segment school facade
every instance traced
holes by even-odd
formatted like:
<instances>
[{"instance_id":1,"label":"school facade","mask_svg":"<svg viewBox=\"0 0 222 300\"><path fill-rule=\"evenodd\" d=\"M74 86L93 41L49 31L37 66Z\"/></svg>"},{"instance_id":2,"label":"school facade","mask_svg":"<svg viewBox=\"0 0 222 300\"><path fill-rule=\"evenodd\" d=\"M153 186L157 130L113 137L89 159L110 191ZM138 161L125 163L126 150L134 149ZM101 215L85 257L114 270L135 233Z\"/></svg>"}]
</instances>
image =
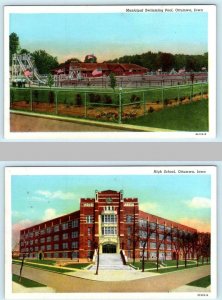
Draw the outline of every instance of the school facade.
<instances>
[{"instance_id":1,"label":"school facade","mask_svg":"<svg viewBox=\"0 0 222 300\"><path fill-rule=\"evenodd\" d=\"M167 259L176 259L176 249L174 241L178 233L193 234L197 232L196 229L144 212L139 209L139 202L137 198L124 198L122 191L105 190L107 191L95 191L95 198L80 198L80 210L71 213L22 230L20 232L20 255L25 254L28 258L51 259L74 259L83 261L92 259L96 249L99 248L100 253L123 253L129 260L133 258L140 259L143 251L146 258L152 259L156 259L158 247L159 254ZM195 254L191 251L187 254L187 258L193 258ZM182 251L179 255L182 257ZM146 242L144 248L144 240Z\"/></svg>"}]
</instances>

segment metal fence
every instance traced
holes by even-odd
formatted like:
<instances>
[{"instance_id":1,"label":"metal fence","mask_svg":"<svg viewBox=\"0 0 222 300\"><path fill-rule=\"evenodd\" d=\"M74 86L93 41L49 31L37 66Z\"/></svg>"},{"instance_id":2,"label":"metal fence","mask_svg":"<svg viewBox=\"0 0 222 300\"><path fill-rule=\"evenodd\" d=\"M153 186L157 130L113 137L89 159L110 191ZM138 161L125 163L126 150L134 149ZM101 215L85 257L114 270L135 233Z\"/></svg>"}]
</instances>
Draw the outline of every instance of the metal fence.
<instances>
[{"instance_id":1,"label":"metal fence","mask_svg":"<svg viewBox=\"0 0 222 300\"><path fill-rule=\"evenodd\" d=\"M65 88L29 88L10 88L10 108L14 110L18 110L42 113L56 115L74 117L121 123L128 119L134 118L154 112L165 108L188 103L208 97L208 83L197 83L199 84L179 85L169 87L165 86L158 88L134 89L120 89L104 91L97 89L87 89Z\"/></svg>"}]
</instances>

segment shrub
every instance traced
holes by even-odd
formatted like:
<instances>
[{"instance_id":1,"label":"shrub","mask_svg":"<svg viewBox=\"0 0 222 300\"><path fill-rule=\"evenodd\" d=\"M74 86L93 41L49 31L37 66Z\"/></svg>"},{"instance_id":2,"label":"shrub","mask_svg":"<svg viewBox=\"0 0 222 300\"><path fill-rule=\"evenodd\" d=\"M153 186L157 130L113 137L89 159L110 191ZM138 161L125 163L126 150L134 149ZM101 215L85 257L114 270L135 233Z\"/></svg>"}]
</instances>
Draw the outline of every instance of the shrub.
<instances>
[{"instance_id":1,"label":"shrub","mask_svg":"<svg viewBox=\"0 0 222 300\"><path fill-rule=\"evenodd\" d=\"M134 94L133 94L130 99L131 104L132 103L139 102L140 101L140 97Z\"/></svg>"},{"instance_id":2,"label":"shrub","mask_svg":"<svg viewBox=\"0 0 222 300\"><path fill-rule=\"evenodd\" d=\"M169 103L169 99L164 99L164 104L166 107Z\"/></svg>"},{"instance_id":3,"label":"shrub","mask_svg":"<svg viewBox=\"0 0 222 300\"><path fill-rule=\"evenodd\" d=\"M77 94L76 97L76 104L77 106L81 106L82 104L82 99L81 94Z\"/></svg>"},{"instance_id":4,"label":"shrub","mask_svg":"<svg viewBox=\"0 0 222 300\"><path fill-rule=\"evenodd\" d=\"M156 100L156 104L159 104L160 102L160 100Z\"/></svg>"},{"instance_id":5,"label":"shrub","mask_svg":"<svg viewBox=\"0 0 222 300\"><path fill-rule=\"evenodd\" d=\"M112 100L111 96L108 95L104 95L104 103L107 104L112 104Z\"/></svg>"},{"instance_id":6,"label":"shrub","mask_svg":"<svg viewBox=\"0 0 222 300\"><path fill-rule=\"evenodd\" d=\"M90 103L94 103L95 101L95 94L94 93L90 93L89 96L89 101Z\"/></svg>"},{"instance_id":7,"label":"shrub","mask_svg":"<svg viewBox=\"0 0 222 300\"><path fill-rule=\"evenodd\" d=\"M38 90L34 90L33 93L33 94L34 99L37 103L39 94Z\"/></svg>"},{"instance_id":8,"label":"shrub","mask_svg":"<svg viewBox=\"0 0 222 300\"><path fill-rule=\"evenodd\" d=\"M154 112L154 109L151 105L148 111L148 113L150 113Z\"/></svg>"},{"instance_id":9,"label":"shrub","mask_svg":"<svg viewBox=\"0 0 222 300\"><path fill-rule=\"evenodd\" d=\"M10 92L10 102L13 103L15 95L14 96L14 91L12 89Z\"/></svg>"},{"instance_id":10,"label":"shrub","mask_svg":"<svg viewBox=\"0 0 222 300\"><path fill-rule=\"evenodd\" d=\"M53 104L55 99L53 91L49 91L48 97L50 105L51 104Z\"/></svg>"}]
</instances>

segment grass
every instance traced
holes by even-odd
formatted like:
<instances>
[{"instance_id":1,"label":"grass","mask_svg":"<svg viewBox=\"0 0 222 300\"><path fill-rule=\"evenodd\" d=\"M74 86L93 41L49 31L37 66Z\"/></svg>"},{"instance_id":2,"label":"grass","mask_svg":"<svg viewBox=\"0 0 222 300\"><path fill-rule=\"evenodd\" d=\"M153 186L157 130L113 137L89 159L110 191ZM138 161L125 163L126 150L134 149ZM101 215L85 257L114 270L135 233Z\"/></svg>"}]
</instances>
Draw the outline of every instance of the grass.
<instances>
[{"instance_id":1,"label":"grass","mask_svg":"<svg viewBox=\"0 0 222 300\"><path fill-rule=\"evenodd\" d=\"M31 263L25 262L24 265L27 266L34 268L41 269L49 271L61 273L72 272L72 270L67 270L61 267L52 267L44 265L33 264ZM15 264L19 264L19 265L22 263L18 262L13 262Z\"/></svg>"},{"instance_id":2,"label":"grass","mask_svg":"<svg viewBox=\"0 0 222 300\"><path fill-rule=\"evenodd\" d=\"M139 97L135 100L139 102L145 100L146 102L163 101L160 99L176 99L180 97L190 96L191 92L191 84L183 86L165 87L162 95L162 88L156 87L158 88L128 88L122 90L122 103L125 104L131 103L131 97L135 96ZM86 96L87 103L90 103L90 94L93 94L99 96L94 99L93 102L100 103L107 103L106 100L107 96L110 96L112 100L112 104L119 104L119 91L117 88L114 93L111 88L52 88L52 91L57 91L57 99L58 103L70 105L75 105L77 102L77 98L82 98L79 100L83 106L85 99L85 92ZM28 88L23 89L15 88L10 88L11 95L10 97L13 102L24 100L28 102L30 101L30 89ZM45 103L49 103L49 94L50 90L47 88L36 88L32 88L32 100ZM201 93L201 84L194 84L193 87L193 94L196 95ZM207 94L208 90L208 84L202 84L203 88L202 92Z\"/></svg>"},{"instance_id":3,"label":"grass","mask_svg":"<svg viewBox=\"0 0 222 300\"><path fill-rule=\"evenodd\" d=\"M156 263L154 262L145 262L145 269L152 268L156 268ZM136 262L134 263L130 263L137 268L142 269L142 262Z\"/></svg>"},{"instance_id":4,"label":"grass","mask_svg":"<svg viewBox=\"0 0 222 300\"><path fill-rule=\"evenodd\" d=\"M56 261L52 260L41 260L33 259L29 259L25 261L27 262L31 262L45 265L55 265Z\"/></svg>"},{"instance_id":5,"label":"grass","mask_svg":"<svg viewBox=\"0 0 222 300\"><path fill-rule=\"evenodd\" d=\"M204 132L209 130L208 121L208 101L206 100L199 101L173 107L169 107L162 110L151 113L150 114L133 119L126 120L124 123L141 126L145 126L152 127L168 129L172 130L185 131Z\"/></svg>"},{"instance_id":6,"label":"grass","mask_svg":"<svg viewBox=\"0 0 222 300\"><path fill-rule=\"evenodd\" d=\"M160 268L157 272L157 270L151 270L148 272L161 273L159 274L171 272L178 271L191 268L196 267L196 265L189 265L185 268L184 266L178 268L178 270L176 267L166 268L162 268L164 269Z\"/></svg>"},{"instance_id":7,"label":"grass","mask_svg":"<svg viewBox=\"0 0 222 300\"><path fill-rule=\"evenodd\" d=\"M175 260L168 260L170 261L166 260L168 261L164 261L164 264L167 266L175 266L177 265L177 261ZM191 261L187 260L187 265L191 264L195 264L197 263L193 260ZM185 261L183 260L179 260L179 265L184 265L185 263Z\"/></svg>"},{"instance_id":8,"label":"grass","mask_svg":"<svg viewBox=\"0 0 222 300\"><path fill-rule=\"evenodd\" d=\"M47 286L40 283L29 279L24 277L21 277L21 283L19 280L20 276L13 274L12 276L12 280L17 283L23 285L23 286L28 288L41 287L45 287Z\"/></svg>"},{"instance_id":9,"label":"grass","mask_svg":"<svg viewBox=\"0 0 222 300\"><path fill-rule=\"evenodd\" d=\"M90 263L80 263L72 264L73 263L65 265L65 267L72 268L81 269L86 267L90 265Z\"/></svg>"},{"instance_id":10,"label":"grass","mask_svg":"<svg viewBox=\"0 0 222 300\"><path fill-rule=\"evenodd\" d=\"M206 288L207 287L211 284L211 277L209 274L208 276L200 278L200 279L193 281L187 284L187 285L191 286L200 287Z\"/></svg>"}]
</instances>

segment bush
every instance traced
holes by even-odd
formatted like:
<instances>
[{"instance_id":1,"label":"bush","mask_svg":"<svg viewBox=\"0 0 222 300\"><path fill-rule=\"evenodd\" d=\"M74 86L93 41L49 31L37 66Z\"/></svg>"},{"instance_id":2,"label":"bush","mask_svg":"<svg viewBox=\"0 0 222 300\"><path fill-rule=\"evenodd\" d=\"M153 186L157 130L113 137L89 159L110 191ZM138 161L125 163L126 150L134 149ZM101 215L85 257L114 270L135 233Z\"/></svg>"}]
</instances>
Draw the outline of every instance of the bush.
<instances>
[{"instance_id":1,"label":"bush","mask_svg":"<svg viewBox=\"0 0 222 300\"><path fill-rule=\"evenodd\" d=\"M89 101L90 103L94 103L95 101L95 94L94 93L90 93L89 96Z\"/></svg>"},{"instance_id":2,"label":"bush","mask_svg":"<svg viewBox=\"0 0 222 300\"><path fill-rule=\"evenodd\" d=\"M55 99L54 92L53 91L49 91L48 97L50 105L51 104L53 104Z\"/></svg>"},{"instance_id":3,"label":"bush","mask_svg":"<svg viewBox=\"0 0 222 300\"><path fill-rule=\"evenodd\" d=\"M39 94L38 90L34 90L33 93L34 101L38 102L38 98Z\"/></svg>"},{"instance_id":4,"label":"bush","mask_svg":"<svg viewBox=\"0 0 222 300\"><path fill-rule=\"evenodd\" d=\"M107 104L112 104L112 100L111 96L108 95L104 95L104 103Z\"/></svg>"},{"instance_id":5,"label":"bush","mask_svg":"<svg viewBox=\"0 0 222 300\"><path fill-rule=\"evenodd\" d=\"M133 94L130 99L131 104L132 103L139 102L140 101L140 97L134 94Z\"/></svg>"},{"instance_id":6,"label":"bush","mask_svg":"<svg viewBox=\"0 0 222 300\"><path fill-rule=\"evenodd\" d=\"M154 110L152 106L151 105L148 111L148 113L150 113L154 112Z\"/></svg>"},{"instance_id":7,"label":"bush","mask_svg":"<svg viewBox=\"0 0 222 300\"><path fill-rule=\"evenodd\" d=\"M167 106L169 103L170 105L170 103L169 99L164 99L164 106Z\"/></svg>"},{"instance_id":8,"label":"bush","mask_svg":"<svg viewBox=\"0 0 222 300\"><path fill-rule=\"evenodd\" d=\"M76 97L76 105L78 106L82 106L82 99L81 94L77 94Z\"/></svg>"},{"instance_id":9,"label":"bush","mask_svg":"<svg viewBox=\"0 0 222 300\"><path fill-rule=\"evenodd\" d=\"M12 89L10 92L10 102L13 103L15 97L14 92Z\"/></svg>"}]
</instances>

